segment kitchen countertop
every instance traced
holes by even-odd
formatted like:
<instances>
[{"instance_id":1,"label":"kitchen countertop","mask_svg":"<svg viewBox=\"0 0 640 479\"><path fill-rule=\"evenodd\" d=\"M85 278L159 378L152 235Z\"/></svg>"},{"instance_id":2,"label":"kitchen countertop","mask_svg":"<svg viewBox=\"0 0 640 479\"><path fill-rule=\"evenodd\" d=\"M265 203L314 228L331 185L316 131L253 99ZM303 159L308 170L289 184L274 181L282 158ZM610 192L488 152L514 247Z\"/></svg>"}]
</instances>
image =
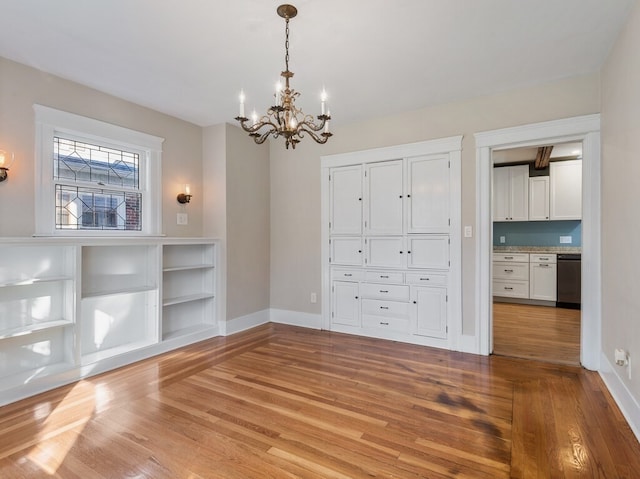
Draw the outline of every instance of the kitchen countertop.
<instances>
[{"instance_id":1,"label":"kitchen countertop","mask_svg":"<svg viewBox=\"0 0 640 479\"><path fill-rule=\"evenodd\" d=\"M581 254L581 247L570 247L548 246L493 246L493 252L496 253L504 252L513 253L546 253L553 254L551 253L560 254L564 253L571 254Z\"/></svg>"}]
</instances>

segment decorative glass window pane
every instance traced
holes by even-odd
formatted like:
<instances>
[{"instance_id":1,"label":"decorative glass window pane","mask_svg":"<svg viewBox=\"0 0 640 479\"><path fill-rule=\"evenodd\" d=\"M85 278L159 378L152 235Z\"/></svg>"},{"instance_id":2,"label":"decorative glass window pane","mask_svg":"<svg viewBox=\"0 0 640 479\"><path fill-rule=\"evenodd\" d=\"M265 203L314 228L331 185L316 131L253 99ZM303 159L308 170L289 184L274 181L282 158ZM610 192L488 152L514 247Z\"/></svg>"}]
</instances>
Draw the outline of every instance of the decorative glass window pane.
<instances>
[{"instance_id":1,"label":"decorative glass window pane","mask_svg":"<svg viewBox=\"0 0 640 479\"><path fill-rule=\"evenodd\" d=\"M73 182L88 182L103 185L110 185L133 189L139 189L139 170L140 162L139 154L65 138L54 137L54 178L60 180L69 180Z\"/></svg>"},{"instance_id":2,"label":"decorative glass window pane","mask_svg":"<svg viewBox=\"0 0 640 479\"><path fill-rule=\"evenodd\" d=\"M142 229L141 219L142 203L142 194L135 192L126 192L96 188L56 185L56 229L129 230L139 231Z\"/></svg>"}]
</instances>

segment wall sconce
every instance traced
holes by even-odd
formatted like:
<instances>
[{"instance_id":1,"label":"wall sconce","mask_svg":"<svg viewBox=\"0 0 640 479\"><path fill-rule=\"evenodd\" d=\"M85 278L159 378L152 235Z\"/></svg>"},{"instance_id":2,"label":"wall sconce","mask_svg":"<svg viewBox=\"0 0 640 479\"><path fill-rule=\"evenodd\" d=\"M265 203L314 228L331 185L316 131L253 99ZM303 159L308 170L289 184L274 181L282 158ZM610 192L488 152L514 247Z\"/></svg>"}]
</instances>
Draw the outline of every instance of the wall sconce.
<instances>
[{"instance_id":1,"label":"wall sconce","mask_svg":"<svg viewBox=\"0 0 640 479\"><path fill-rule=\"evenodd\" d=\"M15 158L12 152L9 159L9 154L3 150L0 150L0 182L5 181L8 177L8 171L10 167L13 163Z\"/></svg>"},{"instance_id":2,"label":"wall sconce","mask_svg":"<svg viewBox=\"0 0 640 479\"><path fill-rule=\"evenodd\" d=\"M185 192L177 195L177 201L182 204L184 204L189 203L192 197L191 193L190 192L190 187L187 183L184 187L185 188Z\"/></svg>"}]
</instances>

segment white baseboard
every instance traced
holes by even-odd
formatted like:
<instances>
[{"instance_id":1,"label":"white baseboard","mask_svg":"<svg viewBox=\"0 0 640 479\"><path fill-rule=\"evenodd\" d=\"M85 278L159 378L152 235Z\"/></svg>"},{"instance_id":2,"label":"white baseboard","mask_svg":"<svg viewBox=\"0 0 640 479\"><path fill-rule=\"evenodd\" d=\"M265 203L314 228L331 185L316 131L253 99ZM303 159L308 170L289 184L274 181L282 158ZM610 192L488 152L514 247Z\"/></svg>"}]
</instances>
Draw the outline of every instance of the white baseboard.
<instances>
[{"instance_id":1,"label":"white baseboard","mask_svg":"<svg viewBox=\"0 0 640 479\"><path fill-rule=\"evenodd\" d=\"M629 390L624 382L618 374L618 369L613 367L604 353L602 353L599 373L608 389L630 426L636 437L640 440L640 404Z\"/></svg>"},{"instance_id":2,"label":"white baseboard","mask_svg":"<svg viewBox=\"0 0 640 479\"><path fill-rule=\"evenodd\" d=\"M322 318L320 314L316 314L276 309L270 309L270 318L271 322L309 328L316 329L321 329Z\"/></svg>"},{"instance_id":3,"label":"white baseboard","mask_svg":"<svg viewBox=\"0 0 640 479\"><path fill-rule=\"evenodd\" d=\"M460 335L458 343L459 351L461 352L473 354L480 354L478 341L476 335L466 335L462 334L464 335Z\"/></svg>"},{"instance_id":4,"label":"white baseboard","mask_svg":"<svg viewBox=\"0 0 640 479\"><path fill-rule=\"evenodd\" d=\"M270 320L270 309L263 310L252 313L226 321L220 321L219 326L221 335L226 336L253 328L269 322Z\"/></svg>"}]
</instances>

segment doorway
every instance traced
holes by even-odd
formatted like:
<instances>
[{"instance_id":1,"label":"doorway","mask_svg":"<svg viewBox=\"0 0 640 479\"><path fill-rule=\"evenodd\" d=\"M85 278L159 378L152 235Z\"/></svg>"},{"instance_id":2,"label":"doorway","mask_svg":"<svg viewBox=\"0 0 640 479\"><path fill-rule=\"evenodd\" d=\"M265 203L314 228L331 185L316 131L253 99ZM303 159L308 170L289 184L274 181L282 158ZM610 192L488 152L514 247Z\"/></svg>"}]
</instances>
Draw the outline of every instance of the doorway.
<instances>
[{"instance_id":1,"label":"doorway","mask_svg":"<svg viewBox=\"0 0 640 479\"><path fill-rule=\"evenodd\" d=\"M582 142L569 142L534 146L492 150L493 181L492 210L492 245L493 249L492 270L492 322L493 354L576 366L580 364L580 282L582 171Z\"/></svg>"},{"instance_id":2,"label":"doorway","mask_svg":"<svg viewBox=\"0 0 640 479\"><path fill-rule=\"evenodd\" d=\"M582 266L583 270L582 293L582 310L580 332L580 363L588 369L598 370L600 362L601 325L600 240L600 115L596 114L479 133L475 135L477 151L476 161L477 181L476 221L478 226L476 275L476 301L477 313L475 318L477 350L480 354L488 355L493 351L492 318L492 254L493 246L491 198L492 184L492 150L571 142L583 142L582 196Z\"/></svg>"}]
</instances>

